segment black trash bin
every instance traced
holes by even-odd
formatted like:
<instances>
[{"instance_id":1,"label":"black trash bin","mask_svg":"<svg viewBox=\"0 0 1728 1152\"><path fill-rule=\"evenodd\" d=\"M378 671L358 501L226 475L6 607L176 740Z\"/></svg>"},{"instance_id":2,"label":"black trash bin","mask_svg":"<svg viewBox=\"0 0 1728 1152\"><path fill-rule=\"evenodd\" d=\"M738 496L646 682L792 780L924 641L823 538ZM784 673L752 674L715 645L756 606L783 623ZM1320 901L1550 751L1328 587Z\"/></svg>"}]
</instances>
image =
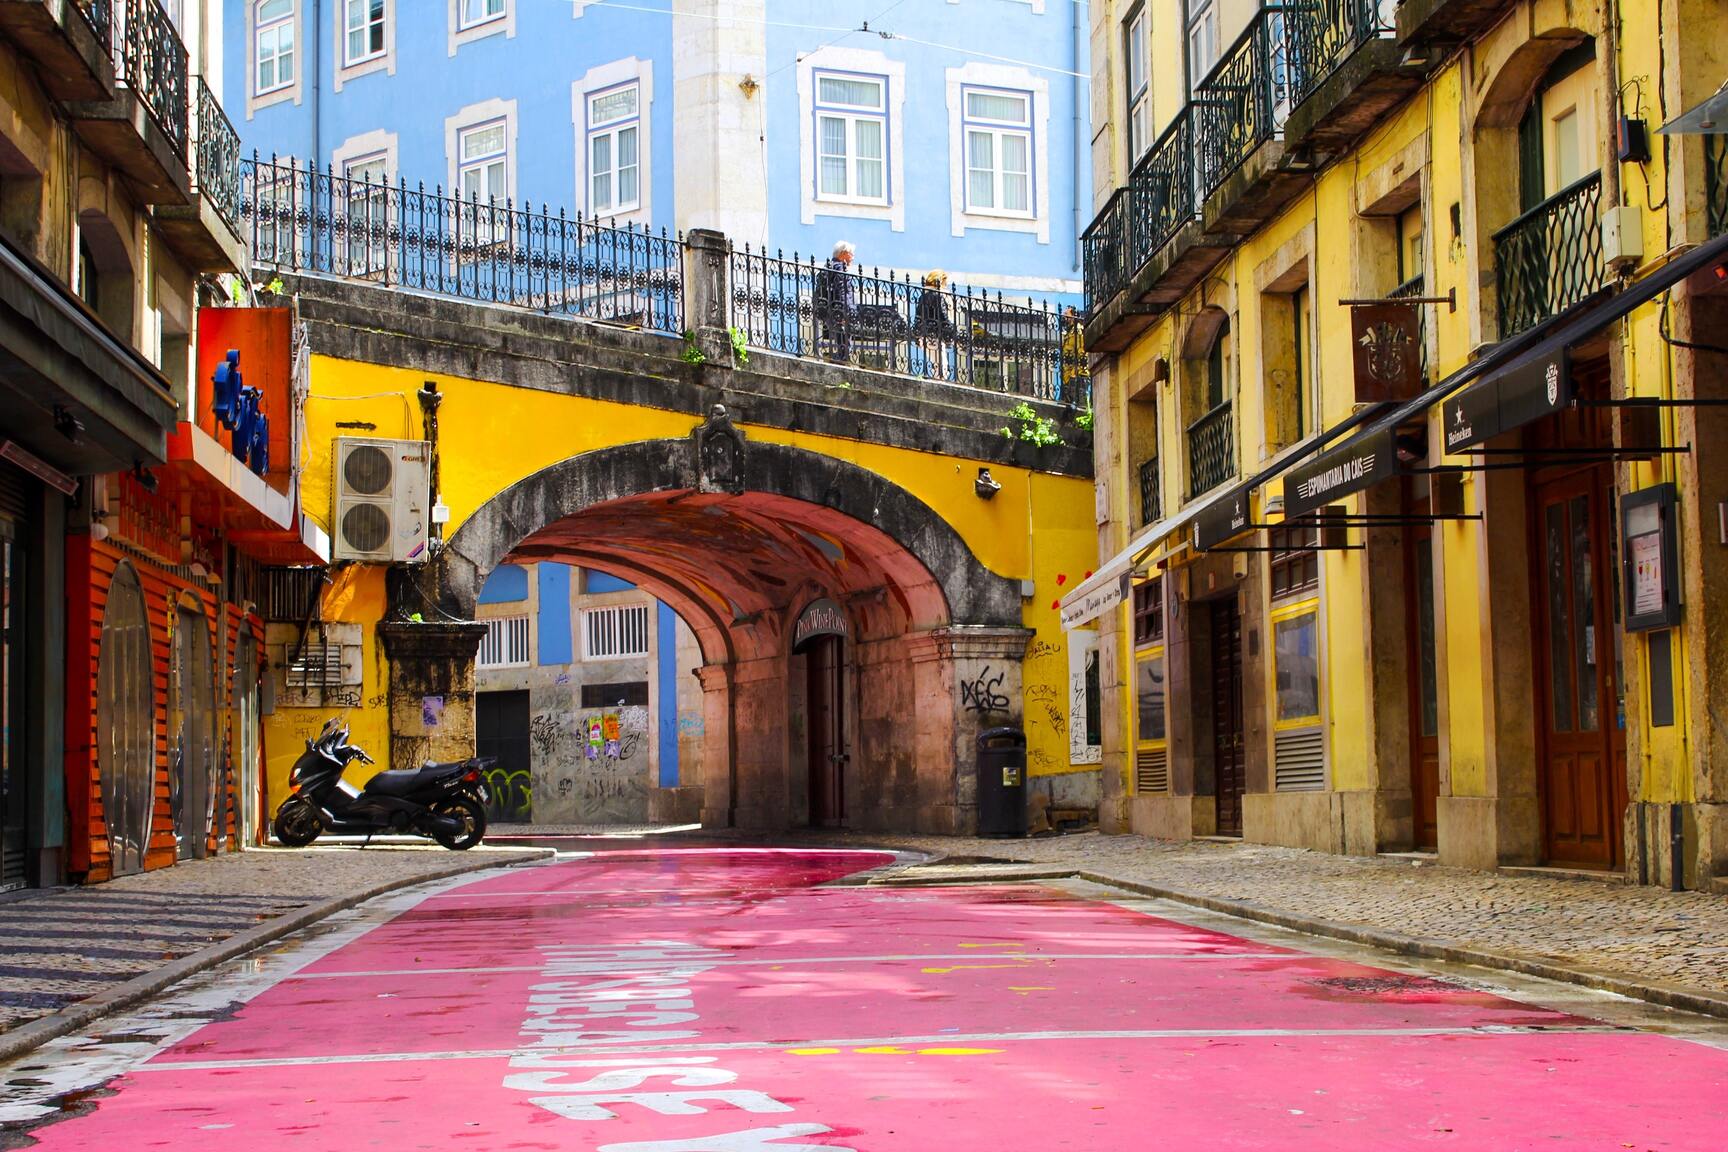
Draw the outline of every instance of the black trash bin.
<instances>
[{"instance_id":1,"label":"black trash bin","mask_svg":"<svg viewBox=\"0 0 1728 1152\"><path fill-rule=\"evenodd\" d=\"M1026 737L1021 729L1010 727L996 727L980 732L977 738L977 790L978 834L985 837L1018 837L1026 835L1028 827L1026 795Z\"/></svg>"}]
</instances>

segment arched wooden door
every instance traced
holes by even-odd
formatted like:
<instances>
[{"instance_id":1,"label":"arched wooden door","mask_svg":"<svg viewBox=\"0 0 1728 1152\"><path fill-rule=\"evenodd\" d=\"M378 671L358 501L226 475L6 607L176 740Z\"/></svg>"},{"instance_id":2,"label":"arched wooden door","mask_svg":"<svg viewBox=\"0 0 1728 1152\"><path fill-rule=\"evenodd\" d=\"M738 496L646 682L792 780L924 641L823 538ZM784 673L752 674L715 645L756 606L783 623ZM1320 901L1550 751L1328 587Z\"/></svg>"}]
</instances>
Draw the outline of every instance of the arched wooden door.
<instances>
[{"instance_id":1,"label":"arched wooden door","mask_svg":"<svg viewBox=\"0 0 1728 1152\"><path fill-rule=\"evenodd\" d=\"M97 713L99 778L111 864L115 876L142 870L151 830L155 791L154 686L151 647L145 598L133 567L122 563L111 582L104 610L98 657L98 709Z\"/></svg>"},{"instance_id":2,"label":"arched wooden door","mask_svg":"<svg viewBox=\"0 0 1728 1152\"><path fill-rule=\"evenodd\" d=\"M180 860L208 856L208 838L213 816L215 760L213 680L210 631L205 613L198 607L179 605L175 610L172 689L173 695L170 716L170 799Z\"/></svg>"}]
</instances>

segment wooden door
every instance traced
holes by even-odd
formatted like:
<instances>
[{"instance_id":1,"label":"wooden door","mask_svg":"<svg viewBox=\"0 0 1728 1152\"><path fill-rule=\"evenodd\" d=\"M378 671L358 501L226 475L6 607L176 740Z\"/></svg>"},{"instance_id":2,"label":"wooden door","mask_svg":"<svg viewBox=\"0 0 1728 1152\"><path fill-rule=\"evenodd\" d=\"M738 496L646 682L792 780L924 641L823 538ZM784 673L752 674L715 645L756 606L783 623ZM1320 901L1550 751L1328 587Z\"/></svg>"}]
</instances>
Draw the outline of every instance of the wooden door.
<instances>
[{"instance_id":1,"label":"wooden door","mask_svg":"<svg viewBox=\"0 0 1728 1152\"><path fill-rule=\"evenodd\" d=\"M838 636L824 636L811 641L805 651L807 677L808 745L810 779L809 800L811 825L821 827L841 827L845 819L843 771L847 758L844 717L844 641Z\"/></svg>"},{"instance_id":2,"label":"wooden door","mask_svg":"<svg viewBox=\"0 0 1728 1152\"><path fill-rule=\"evenodd\" d=\"M25 884L28 877L28 830L24 738L30 727L24 714L23 629L26 619L23 576L22 552L9 533L9 522L0 534L0 711L0 783L0 891Z\"/></svg>"},{"instance_id":3,"label":"wooden door","mask_svg":"<svg viewBox=\"0 0 1728 1152\"><path fill-rule=\"evenodd\" d=\"M1616 652L1609 553L1611 473L1599 466L1533 485L1534 542L1537 698L1540 706L1539 785L1542 801L1545 858L1552 864L1609 869L1621 862L1621 821L1626 801L1623 731L1618 724Z\"/></svg>"},{"instance_id":4,"label":"wooden door","mask_svg":"<svg viewBox=\"0 0 1728 1152\"><path fill-rule=\"evenodd\" d=\"M496 823L532 823L532 782L530 756L530 692L524 691L481 692L476 694L476 751L478 756L495 758L496 762L484 771L490 800L487 809L488 822Z\"/></svg>"},{"instance_id":5,"label":"wooden door","mask_svg":"<svg viewBox=\"0 0 1728 1152\"><path fill-rule=\"evenodd\" d=\"M1435 612L1433 534L1430 524L1409 526L1405 538L1408 635L1407 652L1411 773L1414 847L1437 848L1438 742L1438 677ZM1413 516L1427 515L1431 504L1427 495L1406 495L1406 513Z\"/></svg>"},{"instance_id":6,"label":"wooden door","mask_svg":"<svg viewBox=\"0 0 1728 1152\"><path fill-rule=\"evenodd\" d=\"M1242 685L1240 616L1234 600L1215 602L1211 608L1211 633L1213 733L1213 749L1216 786L1216 828L1219 835L1238 836L1242 835L1242 795L1245 789L1244 719Z\"/></svg>"}]
</instances>

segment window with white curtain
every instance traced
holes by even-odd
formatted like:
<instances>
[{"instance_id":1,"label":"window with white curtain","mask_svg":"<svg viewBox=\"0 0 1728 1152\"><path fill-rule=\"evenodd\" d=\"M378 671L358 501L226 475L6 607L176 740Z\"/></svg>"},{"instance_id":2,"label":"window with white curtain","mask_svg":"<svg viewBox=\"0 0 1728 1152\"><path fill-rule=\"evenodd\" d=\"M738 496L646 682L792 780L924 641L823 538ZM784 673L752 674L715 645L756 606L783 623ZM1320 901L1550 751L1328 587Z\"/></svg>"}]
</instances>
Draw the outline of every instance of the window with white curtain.
<instances>
[{"instance_id":1,"label":"window with white curtain","mask_svg":"<svg viewBox=\"0 0 1728 1152\"><path fill-rule=\"evenodd\" d=\"M345 0L346 64L351 65L382 56L385 51L385 0Z\"/></svg>"},{"instance_id":2,"label":"window with white curtain","mask_svg":"<svg viewBox=\"0 0 1728 1152\"><path fill-rule=\"evenodd\" d=\"M255 93L261 95L286 88L294 84L296 72L294 0L262 0L255 7Z\"/></svg>"},{"instance_id":3,"label":"window with white curtain","mask_svg":"<svg viewBox=\"0 0 1728 1152\"><path fill-rule=\"evenodd\" d=\"M640 90L638 82L632 81L589 95L587 99L588 114L589 208L595 215L607 215L635 210L641 205L640 172Z\"/></svg>"},{"instance_id":4,"label":"window with white curtain","mask_svg":"<svg viewBox=\"0 0 1728 1152\"><path fill-rule=\"evenodd\" d=\"M816 72L815 81L817 199L864 204L888 203L887 158L887 78L849 73Z\"/></svg>"},{"instance_id":5,"label":"window with white curtain","mask_svg":"<svg viewBox=\"0 0 1728 1152\"><path fill-rule=\"evenodd\" d=\"M1033 214L1032 179L1032 96L1031 92L971 87L965 89L962 123L965 137L967 211L1029 217Z\"/></svg>"},{"instance_id":6,"label":"window with white curtain","mask_svg":"<svg viewBox=\"0 0 1728 1152\"><path fill-rule=\"evenodd\" d=\"M458 133L458 191L462 200L477 200L483 203L491 199L501 202L507 198L507 134L505 121L501 119L463 129Z\"/></svg>"}]
</instances>

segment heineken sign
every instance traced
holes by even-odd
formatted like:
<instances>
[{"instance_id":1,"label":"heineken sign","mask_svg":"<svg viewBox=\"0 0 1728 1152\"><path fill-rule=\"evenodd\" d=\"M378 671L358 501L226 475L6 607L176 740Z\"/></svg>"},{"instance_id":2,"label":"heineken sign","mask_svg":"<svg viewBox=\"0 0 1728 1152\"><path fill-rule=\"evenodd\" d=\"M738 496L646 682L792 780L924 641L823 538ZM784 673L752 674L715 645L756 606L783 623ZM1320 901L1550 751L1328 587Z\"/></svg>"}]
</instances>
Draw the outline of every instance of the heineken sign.
<instances>
[{"instance_id":1,"label":"heineken sign","mask_svg":"<svg viewBox=\"0 0 1728 1152\"><path fill-rule=\"evenodd\" d=\"M1251 488L1247 485L1241 485L1230 491L1217 501L1196 514L1193 525L1193 542L1196 550L1205 551L1214 548L1246 532L1251 527Z\"/></svg>"},{"instance_id":2,"label":"heineken sign","mask_svg":"<svg viewBox=\"0 0 1728 1152\"><path fill-rule=\"evenodd\" d=\"M1446 400L1442 409L1445 450L1449 453L1460 452L1568 407L1573 397L1565 350L1562 346L1545 355L1504 370Z\"/></svg>"},{"instance_id":3,"label":"heineken sign","mask_svg":"<svg viewBox=\"0 0 1728 1152\"><path fill-rule=\"evenodd\" d=\"M1396 448L1392 427L1385 427L1322 453L1306 463L1291 469L1284 479L1284 518L1290 520L1305 516L1328 504L1396 475Z\"/></svg>"}]
</instances>

